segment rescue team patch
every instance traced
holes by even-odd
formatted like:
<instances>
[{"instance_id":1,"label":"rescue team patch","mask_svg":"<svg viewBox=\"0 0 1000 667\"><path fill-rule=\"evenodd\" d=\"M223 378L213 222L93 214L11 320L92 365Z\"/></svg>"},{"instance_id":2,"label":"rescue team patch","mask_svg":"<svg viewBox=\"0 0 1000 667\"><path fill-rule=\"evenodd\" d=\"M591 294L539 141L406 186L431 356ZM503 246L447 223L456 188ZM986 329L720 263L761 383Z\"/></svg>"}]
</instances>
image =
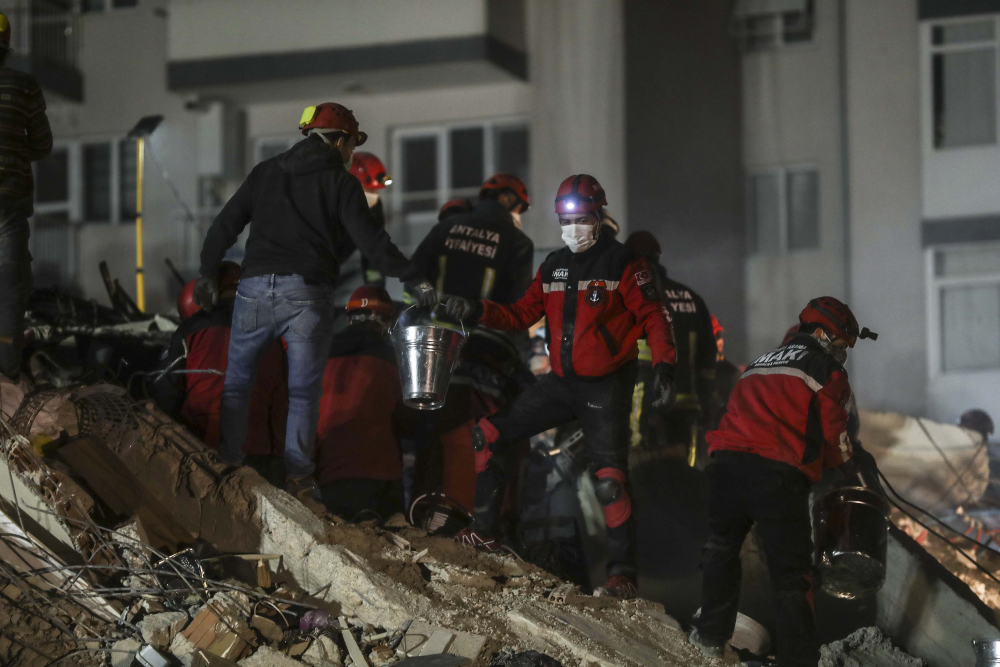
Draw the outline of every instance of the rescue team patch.
<instances>
[{"instance_id":1,"label":"rescue team patch","mask_svg":"<svg viewBox=\"0 0 1000 667\"><path fill-rule=\"evenodd\" d=\"M650 283L640 285L640 290L646 300L652 301L656 301L660 300L659 294L657 292L654 284Z\"/></svg>"},{"instance_id":2,"label":"rescue team patch","mask_svg":"<svg viewBox=\"0 0 1000 667\"><path fill-rule=\"evenodd\" d=\"M552 280L564 280L568 279L569 272L568 268L558 268L553 270L552 275Z\"/></svg>"},{"instance_id":3,"label":"rescue team patch","mask_svg":"<svg viewBox=\"0 0 1000 667\"><path fill-rule=\"evenodd\" d=\"M644 270L634 274L638 285L641 286L645 285L651 282L651 278L648 270Z\"/></svg>"},{"instance_id":4,"label":"rescue team patch","mask_svg":"<svg viewBox=\"0 0 1000 667\"><path fill-rule=\"evenodd\" d=\"M602 280L590 282L587 288L586 297L587 303L592 307L598 307L604 304L607 299L607 286L606 282Z\"/></svg>"}]
</instances>

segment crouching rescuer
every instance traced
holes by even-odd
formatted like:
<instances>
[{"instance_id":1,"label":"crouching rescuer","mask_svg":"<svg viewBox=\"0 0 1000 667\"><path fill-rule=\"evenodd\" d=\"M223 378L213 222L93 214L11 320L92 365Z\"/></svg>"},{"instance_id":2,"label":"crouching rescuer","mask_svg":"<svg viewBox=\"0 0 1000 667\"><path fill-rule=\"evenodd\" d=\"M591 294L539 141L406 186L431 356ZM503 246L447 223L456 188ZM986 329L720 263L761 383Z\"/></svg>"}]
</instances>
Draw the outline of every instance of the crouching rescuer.
<instances>
[{"instance_id":1,"label":"crouching rescuer","mask_svg":"<svg viewBox=\"0 0 1000 667\"><path fill-rule=\"evenodd\" d=\"M608 203L603 189L594 177L582 174L569 177L560 185L555 202L566 248L551 253L542 264L523 297L510 305L453 297L448 301L449 314L494 328L511 331L526 330L545 315L552 370L492 417L480 420L472 435L478 473L473 524L456 538L487 552L501 549L498 522L511 443L576 419L584 431L588 453L596 468L595 490L604 510L609 540L608 581L594 594L630 598L637 594L635 556L636 537L628 475L629 417L637 370L637 339L648 335L656 376L657 405L672 403L675 354L670 322L657 291L647 261L633 254L602 227L603 207Z\"/></svg>"},{"instance_id":2,"label":"crouching rescuer","mask_svg":"<svg viewBox=\"0 0 1000 667\"><path fill-rule=\"evenodd\" d=\"M831 296L812 299L800 314L798 332L781 346L752 362L733 388L719 429L706 434L712 461L706 471L709 494L709 522L711 535L704 551L702 605L690 640L706 654L720 658L735 626L741 579L740 549L754 523L763 542L776 601L777 661L783 667L816 666L819 658L813 601L811 524L809 510L810 484L819 481L824 467L839 468L850 473L858 472L847 428L851 390L844 366L849 348L853 348L858 338L876 338L867 328L860 331L854 315L846 305Z\"/></svg>"}]
</instances>

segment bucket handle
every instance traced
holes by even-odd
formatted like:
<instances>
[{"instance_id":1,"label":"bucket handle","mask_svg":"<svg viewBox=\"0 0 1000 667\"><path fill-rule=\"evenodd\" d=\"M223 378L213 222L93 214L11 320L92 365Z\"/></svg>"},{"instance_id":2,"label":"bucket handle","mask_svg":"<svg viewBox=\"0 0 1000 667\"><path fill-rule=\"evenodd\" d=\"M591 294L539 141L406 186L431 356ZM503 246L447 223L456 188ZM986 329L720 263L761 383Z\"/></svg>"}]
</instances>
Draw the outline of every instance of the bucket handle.
<instances>
[{"instance_id":1,"label":"bucket handle","mask_svg":"<svg viewBox=\"0 0 1000 667\"><path fill-rule=\"evenodd\" d=\"M406 312L418 306L418 304L411 304L402 312L389 330L389 335L392 335L396 329L400 320L402 319ZM468 338L468 333L464 325L464 321L458 320L460 325L462 328L463 338ZM442 305L440 302L430 311L432 312Z\"/></svg>"}]
</instances>

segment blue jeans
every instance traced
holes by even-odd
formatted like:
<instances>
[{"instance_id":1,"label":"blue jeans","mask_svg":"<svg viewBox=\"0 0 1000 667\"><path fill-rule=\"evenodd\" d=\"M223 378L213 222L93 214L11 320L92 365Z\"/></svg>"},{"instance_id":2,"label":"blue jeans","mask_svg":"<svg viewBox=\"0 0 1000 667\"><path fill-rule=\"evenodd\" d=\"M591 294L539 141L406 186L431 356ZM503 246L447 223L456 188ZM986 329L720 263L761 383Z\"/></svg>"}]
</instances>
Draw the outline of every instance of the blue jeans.
<instances>
[{"instance_id":1,"label":"blue jeans","mask_svg":"<svg viewBox=\"0 0 1000 667\"><path fill-rule=\"evenodd\" d=\"M238 287L228 354L228 363L221 403L221 432L220 455L226 463L237 464L244 460L242 448L247 436L250 401L256 373L265 352L274 340L283 337L287 345L289 403L284 455L286 476L296 478L313 474L315 467L313 452L317 431L323 375L332 340L334 313L332 301L332 287L320 284L309 284L299 275L282 276L272 274L241 279Z\"/></svg>"}]
</instances>

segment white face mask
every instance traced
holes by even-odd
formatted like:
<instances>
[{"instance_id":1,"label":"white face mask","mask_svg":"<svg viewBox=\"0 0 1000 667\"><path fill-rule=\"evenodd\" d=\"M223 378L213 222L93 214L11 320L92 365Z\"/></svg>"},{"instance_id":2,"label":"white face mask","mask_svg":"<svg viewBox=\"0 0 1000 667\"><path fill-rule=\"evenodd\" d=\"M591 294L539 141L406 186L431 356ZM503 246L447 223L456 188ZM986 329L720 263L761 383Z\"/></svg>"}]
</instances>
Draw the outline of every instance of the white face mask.
<instances>
[{"instance_id":1,"label":"white face mask","mask_svg":"<svg viewBox=\"0 0 1000 667\"><path fill-rule=\"evenodd\" d=\"M594 246L597 240L597 235L596 231L599 226L599 224L572 224L562 226L562 239L567 246L575 253L582 252Z\"/></svg>"},{"instance_id":2,"label":"white face mask","mask_svg":"<svg viewBox=\"0 0 1000 667\"><path fill-rule=\"evenodd\" d=\"M846 364L848 353L847 348L838 347L834 345L830 339L824 331L820 331L820 337L818 340L824 351L834 358L842 366Z\"/></svg>"},{"instance_id":3,"label":"white face mask","mask_svg":"<svg viewBox=\"0 0 1000 667\"><path fill-rule=\"evenodd\" d=\"M523 225L520 212L516 211L510 211L514 225L517 229L521 230L523 229Z\"/></svg>"},{"instance_id":4,"label":"white face mask","mask_svg":"<svg viewBox=\"0 0 1000 667\"><path fill-rule=\"evenodd\" d=\"M369 208L373 208L377 203L379 199L379 194L377 191L373 192L370 192L366 190L365 193L366 198Z\"/></svg>"}]
</instances>

